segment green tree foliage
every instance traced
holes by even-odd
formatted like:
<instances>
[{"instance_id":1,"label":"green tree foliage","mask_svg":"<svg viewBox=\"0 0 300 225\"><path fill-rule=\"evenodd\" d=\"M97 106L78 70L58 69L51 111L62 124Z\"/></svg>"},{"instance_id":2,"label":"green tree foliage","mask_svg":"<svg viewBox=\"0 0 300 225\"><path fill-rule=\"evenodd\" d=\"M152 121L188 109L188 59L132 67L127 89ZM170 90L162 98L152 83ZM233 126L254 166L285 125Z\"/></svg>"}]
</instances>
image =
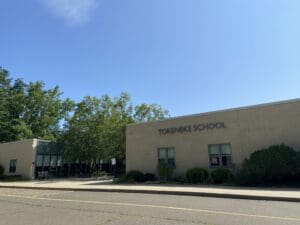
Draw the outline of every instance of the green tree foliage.
<instances>
[{"instance_id":1,"label":"green tree foliage","mask_svg":"<svg viewBox=\"0 0 300 225\"><path fill-rule=\"evenodd\" d=\"M97 139L99 135L98 130L99 119L98 114L100 103L98 99L91 97L85 97L85 99L76 105L74 113L67 121L65 125L65 130L62 137L62 142L64 143L66 156L68 159L73 161L78 160L88 160L98 156L99 148L98 140Z\"/></svg>"},{"instance_id":2,"label":"green tree foliage","mask_svg":"<svg viewBox=\"0 0 300 225\"><path fill-rule=\"evenodd\" d=\"M61 99L61 92L58 86L48 89L46 88L44 83L39 81L26 83L21 79L12 80L9 75L8 71L0 68L0 142L6 142L29 138L37 138L51 140L56 140L64 145L66 157L71 160L90 160L94 158L125 158L126 125L131 123L152 121L165 118L169 113L158 105L154 104L149 105L144 103L133 107L130 97L127 93L121 93L120 96L113 98L107 95L100 98L87 96L81 101L75 104L72 100L68 98L64 100Z\"/></svg>"},{"instance_id":3,"label":"green tree foliage","mask_svg":"<svg viewBox=\"0 0 300 225\"><path fill-rule=\"evenodd\" d=\"M108 95L104 96L100 99L101 105L101 110L99 114L102 119L102 123L99 124L99 131L100 135L99 142L100 150L103 154L104 157L109 158L117 157L118 158L125 158L126 129L126 125L134 122L132 117L132 113L133 107L131 103L130 97L127 93L123 93L118 97L111 99Z\"/></svg>"},{"instance_id":4,"label":"green tree foliage","mask_svg":"<svg viewBox=\"0 0 300 225\"><path fill-rule=\"evenodd\" d=\"M66 157L72 160L88 160L94 158L125 158L126 130L126 125L132 123L150 121L163 118L169 115L166 110L162 110L160 106L143 104L139 106L133 106L130 97L127 93L121 93L121 95L112 99L107 94L100 98L92 97L88 96L76 105L73 116L67 120L64 134L62 138L65 145L66 153Z\"/></svg>"},{"instance_id":5,"label":"green tree foliage","mask_svg":"<svg viewBox=\"0 0 300 225\"><path fill-rule=\"evenodd\" d=\"M143 104L136 106L135 107L135 111L133 117L136 122L146 122L154 120L163 119L168 115L169 115L169 113L168 111L161 108L161 106L154 104L146 105L148 104L143 103Z\"/></svg>"},{"instance_id":6,"label":"green tree foliage","mask_svg":"<svg viewBox=\"0 0 300 225\"><path fill-rule=\"evenodd\" d=\"M8 71L4 70L5 69L0 68L0 142L7 141L11 140L12 138L11 130L9 122L9 115L8 108L9 96L11 85L11 79L9 78Z\"/></svg>"},{"instance_id":7,"label":"green tree foliage","mask_svg":"<svg viewBox=\"0 0 300 225\"><path fill-rule=\"evenodd\" d=\"M31 82L27 84L21 79L12 80L9 76L8 71L0 68L0 142L6 142L29 138L38 138L50 140L55 140L61 133L60 124L65 117L66 117L73 107L73 102L69 99L61 100L61 92L57 86L52 89L46 89L44 82Z\"/></svg>"}]
</instances>

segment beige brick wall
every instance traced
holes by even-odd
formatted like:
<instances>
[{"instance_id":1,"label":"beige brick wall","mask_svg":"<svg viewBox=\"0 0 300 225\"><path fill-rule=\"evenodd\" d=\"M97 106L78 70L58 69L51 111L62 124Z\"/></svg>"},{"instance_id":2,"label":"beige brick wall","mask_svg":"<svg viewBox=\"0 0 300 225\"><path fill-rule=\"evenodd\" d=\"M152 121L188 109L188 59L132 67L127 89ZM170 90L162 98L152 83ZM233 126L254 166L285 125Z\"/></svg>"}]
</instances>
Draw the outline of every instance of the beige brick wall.
<instances>
[{"instance_id":1,"label":"beige brick wall","mask_svg":"<svg viewBox=\"0 0 300 225\"><path fill-rule=\"evenodd\" d=\"M6 143L0 144L0 164L4 167L6 176L7 175L21 175L26 178L31 179L33 178L34 174L34 166L33 162L35 162L35 154L37 141L36 139L32 139L30 140L26 140ZM9 173L10 160L12 160L13 159L17 159L16 173Z\"/></svg>"},{"instance_id":2,"label":"beige brick wall","mask_svg":"<svg viewBox=\"0 0 300 225\"><path fill-rule=\"evenodd\" d=\"M233 163L237 166L254 151L271 145L284 143L300 150L300 100L282 102L257 106L202 114L183 117L127 126L126 157L126 171L139 170L143 172L156 172L157 158L157 148L162 147L175 147L176 161L176 170L178 174L183 173L188 169L194 167L202 167L209 168L208 144L231 143ZM159 133L159 129L184 126L211 122L225 122L226 128L181 133L167 134L163 135Z\"/></svg>"}]
</instances>

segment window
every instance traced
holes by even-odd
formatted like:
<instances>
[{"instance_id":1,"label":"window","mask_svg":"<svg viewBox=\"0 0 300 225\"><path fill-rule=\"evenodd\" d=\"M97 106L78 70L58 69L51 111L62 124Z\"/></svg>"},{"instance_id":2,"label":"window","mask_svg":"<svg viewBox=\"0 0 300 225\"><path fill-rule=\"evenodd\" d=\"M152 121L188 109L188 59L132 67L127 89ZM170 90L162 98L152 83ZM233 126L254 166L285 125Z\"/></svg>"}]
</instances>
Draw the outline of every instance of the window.
<instances>
[{"instance_id":1,"label":"window","mask_svg":"<svg viewBox=\"0 0 300 225\"><path fill-rule=\"evenodd\" d=\"M43 155L37 155L36 164L36 166L42 166L43 164Z\"/></svg>"},{"instance_id":2,"label":"window","mask_svg":"<svg viewBox=\"0 0 300 225\"><path fill-rule=\"evenodd\" d=\"M51 155L50 166L52 167L56 167L57 165L57 155Z\"/></svg>"},{"instance_id":3,"label":"window","mask_svg":"<svg viewBox=\"0 0 300 225\"><path fill-rule=\"evenodd\" d=\"M58 156L57 165L58 166L62 166L62 162L63 162L62 156Z\"/></svg>"},{"instance_id":4,"label":"window","mask_svg":"<svg viewBox=\"0 0 300 225\"><path fill-rule=\"evenodd\" d=\"M158 163L161 164L166 164L174 168L175 166L175 149L173 148L159 148L158 151Z\"/></svg>"},{"instance_id":5,"label":"window","mask_svg":"<svg viewBox=\"0 0 300 225\"><path fill-rule=\"evenodd\" d=\"M231 145L229 144L215 144L213 145L209 145L209 154L210 166L213 167L224 167L231 166Z\"/></svg>"},{"instance_id":6,"label":"window","mask_svg":"<svg viewBox=\"0 0 300 225\"><path fill-rule=\"evenodd\" d=\"M50 164L50 155L44 155L44 162L43 163L45 167L48 167Z\"/></svg>"},{"instance_id":7,"label":"window","mask_svg":"<svg viewBox=\"0 0 300 225\"><path fill-rule=\"evenodd\" d=\"M14 160L10 160L10 164L9 171L11 173L15 173L16 171L17 160L15 158Z\"/></svg>"}]
</instances>

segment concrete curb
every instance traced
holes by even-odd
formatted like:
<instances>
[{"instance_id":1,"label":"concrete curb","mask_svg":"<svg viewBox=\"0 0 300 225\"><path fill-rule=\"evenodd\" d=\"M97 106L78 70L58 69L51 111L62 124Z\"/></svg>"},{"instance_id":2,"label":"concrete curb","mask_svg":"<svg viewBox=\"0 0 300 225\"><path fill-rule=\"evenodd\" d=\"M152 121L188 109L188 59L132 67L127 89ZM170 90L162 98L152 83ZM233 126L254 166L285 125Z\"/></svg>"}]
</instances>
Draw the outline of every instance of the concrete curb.
<instances>
[{"instance_id":1,"label":"concrete curb","mask_svg":"<svg viewBox=\"0 0 300 225\"><path fill-rule=\"evenodd\" d=\"M24 189L47 190L73 191L96 192L109 192L128 193L132 193L155 194L173 195L188 196L208 197L219 198L241 199L248 200L257 200L272 201L295 202L300 202L300 198L294 197L290 197L268 196L249 195L241 194L218 193L206 192L200 192L180 191L176 191L154 190L143 190L121 189L108 189L86 188L74 188L52 187L31 187L11 186L0 186L0 188L7 188Z\"/></svg>"}]
</instances>

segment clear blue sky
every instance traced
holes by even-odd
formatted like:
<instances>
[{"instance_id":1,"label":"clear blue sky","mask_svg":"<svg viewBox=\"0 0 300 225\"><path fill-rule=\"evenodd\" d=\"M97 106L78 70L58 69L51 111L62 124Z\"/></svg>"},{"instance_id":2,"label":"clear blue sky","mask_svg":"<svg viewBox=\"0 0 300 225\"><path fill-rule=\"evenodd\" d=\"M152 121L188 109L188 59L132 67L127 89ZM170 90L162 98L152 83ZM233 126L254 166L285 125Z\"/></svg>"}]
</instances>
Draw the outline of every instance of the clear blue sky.
<instances>
[{"instance_id":1,"label":"clear blue sky","mask_svg":"<svg viewBox=\"0 0 300 225\"><path fill-rule=\"evenodd\" d=\"M115 96L125 91L131 94L133 102L137 104L142 102L157 103L169 110L172 116L188 114L300 97L300 0L225 0L66 0L29 0L23 1L1 0L0 9L0 65L10 71L13 78L21 77L28 81L42 80L51 88L57 83L64 93L64 97L70 97L78 101L85 95L100 96L104 94Z\"/></svg>"}]
</instances>

